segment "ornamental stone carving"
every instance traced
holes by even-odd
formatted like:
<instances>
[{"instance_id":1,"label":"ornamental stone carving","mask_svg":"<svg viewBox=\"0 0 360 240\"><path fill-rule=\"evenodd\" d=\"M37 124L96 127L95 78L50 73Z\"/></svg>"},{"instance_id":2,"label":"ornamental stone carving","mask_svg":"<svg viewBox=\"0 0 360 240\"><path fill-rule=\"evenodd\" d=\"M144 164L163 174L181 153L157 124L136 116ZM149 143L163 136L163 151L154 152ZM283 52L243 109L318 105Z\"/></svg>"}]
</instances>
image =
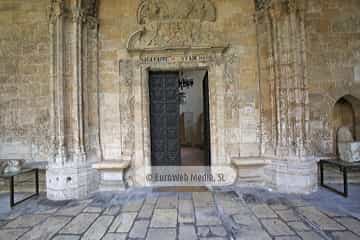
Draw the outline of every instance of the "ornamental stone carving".
<instances>
[{"instance_id":1,"label":"ornamental stone carving","mask_svg":"<svg viewBox=\"0 0 360 240\"><path fill-rule=\"evenodd\" d=\"M146 24L153 21L180 20L189 20L210 21L214 22L216 19L216 10L214 4L209 0L144 0L140 5L138 9L138 14L137 16L139 24Z\"/></svg>"}]
</instances>

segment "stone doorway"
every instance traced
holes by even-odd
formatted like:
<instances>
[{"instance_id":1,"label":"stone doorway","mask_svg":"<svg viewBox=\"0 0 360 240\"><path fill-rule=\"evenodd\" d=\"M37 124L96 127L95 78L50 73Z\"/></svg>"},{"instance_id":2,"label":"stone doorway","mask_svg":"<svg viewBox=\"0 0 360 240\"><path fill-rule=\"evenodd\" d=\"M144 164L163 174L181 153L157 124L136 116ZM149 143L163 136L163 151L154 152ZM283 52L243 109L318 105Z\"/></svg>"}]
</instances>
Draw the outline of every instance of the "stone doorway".
<instances>
[{"instance_id":1,"label":"stone doorway","mask_svg":"<svg viewBox=\"0 0 360 240\"><path fill-rule=\"evenodd\" d=\"M210 166L210 131L209 108L209 93L208 74L207 70L188 70L184 71L149 71L150 123L151 147L151 166Z\"/></svg>"}]
</instances>

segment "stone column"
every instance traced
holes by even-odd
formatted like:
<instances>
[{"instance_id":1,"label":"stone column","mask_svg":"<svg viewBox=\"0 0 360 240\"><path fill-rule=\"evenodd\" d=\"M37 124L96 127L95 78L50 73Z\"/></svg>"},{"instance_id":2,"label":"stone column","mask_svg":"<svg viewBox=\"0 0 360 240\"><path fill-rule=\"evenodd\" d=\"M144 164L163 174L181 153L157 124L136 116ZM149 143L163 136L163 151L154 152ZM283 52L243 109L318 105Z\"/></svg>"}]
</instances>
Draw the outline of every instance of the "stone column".
<instances>
[{"instance_id":1,"label":"stone column","mask_svg":"<svg viewBox=\"0 0 360 240\"><path fill-rule=\"evenodd\" d=\"M313 157L307 155L305 144L307 136L306 132L307 130L306 126L308 116L306 80L305 38L304 23L304 5L303 1L293 0L274 0L270 1L264 1L261 9L267 20L264 24L268 23L269 45L269 74L271 77L270 82L272 86L273 110L275 113L272 117L275 127L273 135L275 149L274 158L268 172L271 185L279 190L287 192L310 192L315 188L316 182L316 165Z\"/></svg>"},{"instance_id":2,"label":"stone column","mask_svg":"<svg viewBox=\"0 0 360 240\"><path fill-rule=\"evenodd\" d=\"M52 83L53 105L52 120L53 126L54 154L53 158L49 160L49 166L47 172L47 197L52 200L62 200L86 197L94 183L91 183L92 173L89 162L87 162L87 156L85 148L85 137L84 126L88 124L88 119L84 117L84 102L86 105L84 90L88 86L84 85L84 69L86 69L87 64L82 55L87 53L85 43L88 34L85 32L88 18L92 17L89 10L94 5L88 5L94 1L86 1L74 0L70 1L58 0L53 0L51 4L50 25L50 36L52 53L51 57L52 63L51 71Z\"/></svg>"}]
</instances>

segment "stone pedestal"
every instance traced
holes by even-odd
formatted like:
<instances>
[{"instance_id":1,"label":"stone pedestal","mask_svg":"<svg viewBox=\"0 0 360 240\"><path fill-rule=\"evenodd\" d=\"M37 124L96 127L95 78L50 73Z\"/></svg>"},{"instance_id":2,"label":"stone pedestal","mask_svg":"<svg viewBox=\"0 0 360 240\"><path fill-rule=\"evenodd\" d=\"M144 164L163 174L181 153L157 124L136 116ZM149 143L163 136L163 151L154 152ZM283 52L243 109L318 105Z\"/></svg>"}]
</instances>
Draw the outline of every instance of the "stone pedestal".
<instances>
[{"instance_id":1,"label":"stone pedestal","mask_svg":"<svg viewBox=\"0 0 360 240\"><path fill-rule=\"evenodd\" d=\"M236 169L237 173L237 177L236 184L242 186L263 186L265 182L264 175L264 167L270 162L263 158L247 157L249 158L233 158L231 162L232 164Z\"/></svg>"},{"instance_id":2,"label":"stone pedestal","mask_svg":"<svg viewBox=\"0 0 360 240\"><path fill-rule=\"evenodd\" d=\"M100 174L100 179L99 191L121 191L125 190L126 186L126 184L124 180L124 173L126 169L130 166L130 162L128 161L102 161L104 162L97 163L92 165L92 168L96 169Z\"/></svg>"},{"instance_id":3,"label":"stone pedestal","mask_svg":"<svg viewBox=\"0 0 360 240\"><path fill-rule=\"evenodd\" d=\"M97 172L93 169L86 165L80 166L58 166L60 167L50 165L46 172L47 198L51 200L62 200L79 199L86 198L88 194L96 189L98 185L98 179Z\"/></svg>"},{"instance_id":4,"label":"stone pedestal","mask_svg":"<svg viewBox=\"0 0 360 240\"><path fill-rule=\"evenodd\" d=\"M276 159L272 160L271 164L265 168L265 174L267 186L280 192L289 193L311 193L317 189L317 167L315 159L311 158L312 159L287 158L289 159Z\"/></svg>"}]
</instances>

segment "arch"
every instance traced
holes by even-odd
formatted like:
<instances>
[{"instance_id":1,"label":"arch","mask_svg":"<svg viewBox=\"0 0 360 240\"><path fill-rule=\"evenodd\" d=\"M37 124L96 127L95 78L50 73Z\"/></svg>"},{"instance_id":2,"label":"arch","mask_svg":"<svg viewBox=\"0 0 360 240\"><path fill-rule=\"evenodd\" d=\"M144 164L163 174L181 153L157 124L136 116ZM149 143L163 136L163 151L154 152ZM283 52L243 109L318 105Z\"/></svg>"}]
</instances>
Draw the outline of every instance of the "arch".
<instances>
[{"instance_id":1,"label":"arch","mask_svg":"<svg viewBox=\"0 0 360 240\"><path fill-rule=\"evenodd\" d=\"M331 121L331 126L333 134L333 149L335 154L338 154L337 144L338 142L338 132L339 128L343 127L347 127L350 131L355 142L360 140L360 100L352 95L346 95L339 98L335 103L332 110Z\"/></svg>"}]
</instances>

